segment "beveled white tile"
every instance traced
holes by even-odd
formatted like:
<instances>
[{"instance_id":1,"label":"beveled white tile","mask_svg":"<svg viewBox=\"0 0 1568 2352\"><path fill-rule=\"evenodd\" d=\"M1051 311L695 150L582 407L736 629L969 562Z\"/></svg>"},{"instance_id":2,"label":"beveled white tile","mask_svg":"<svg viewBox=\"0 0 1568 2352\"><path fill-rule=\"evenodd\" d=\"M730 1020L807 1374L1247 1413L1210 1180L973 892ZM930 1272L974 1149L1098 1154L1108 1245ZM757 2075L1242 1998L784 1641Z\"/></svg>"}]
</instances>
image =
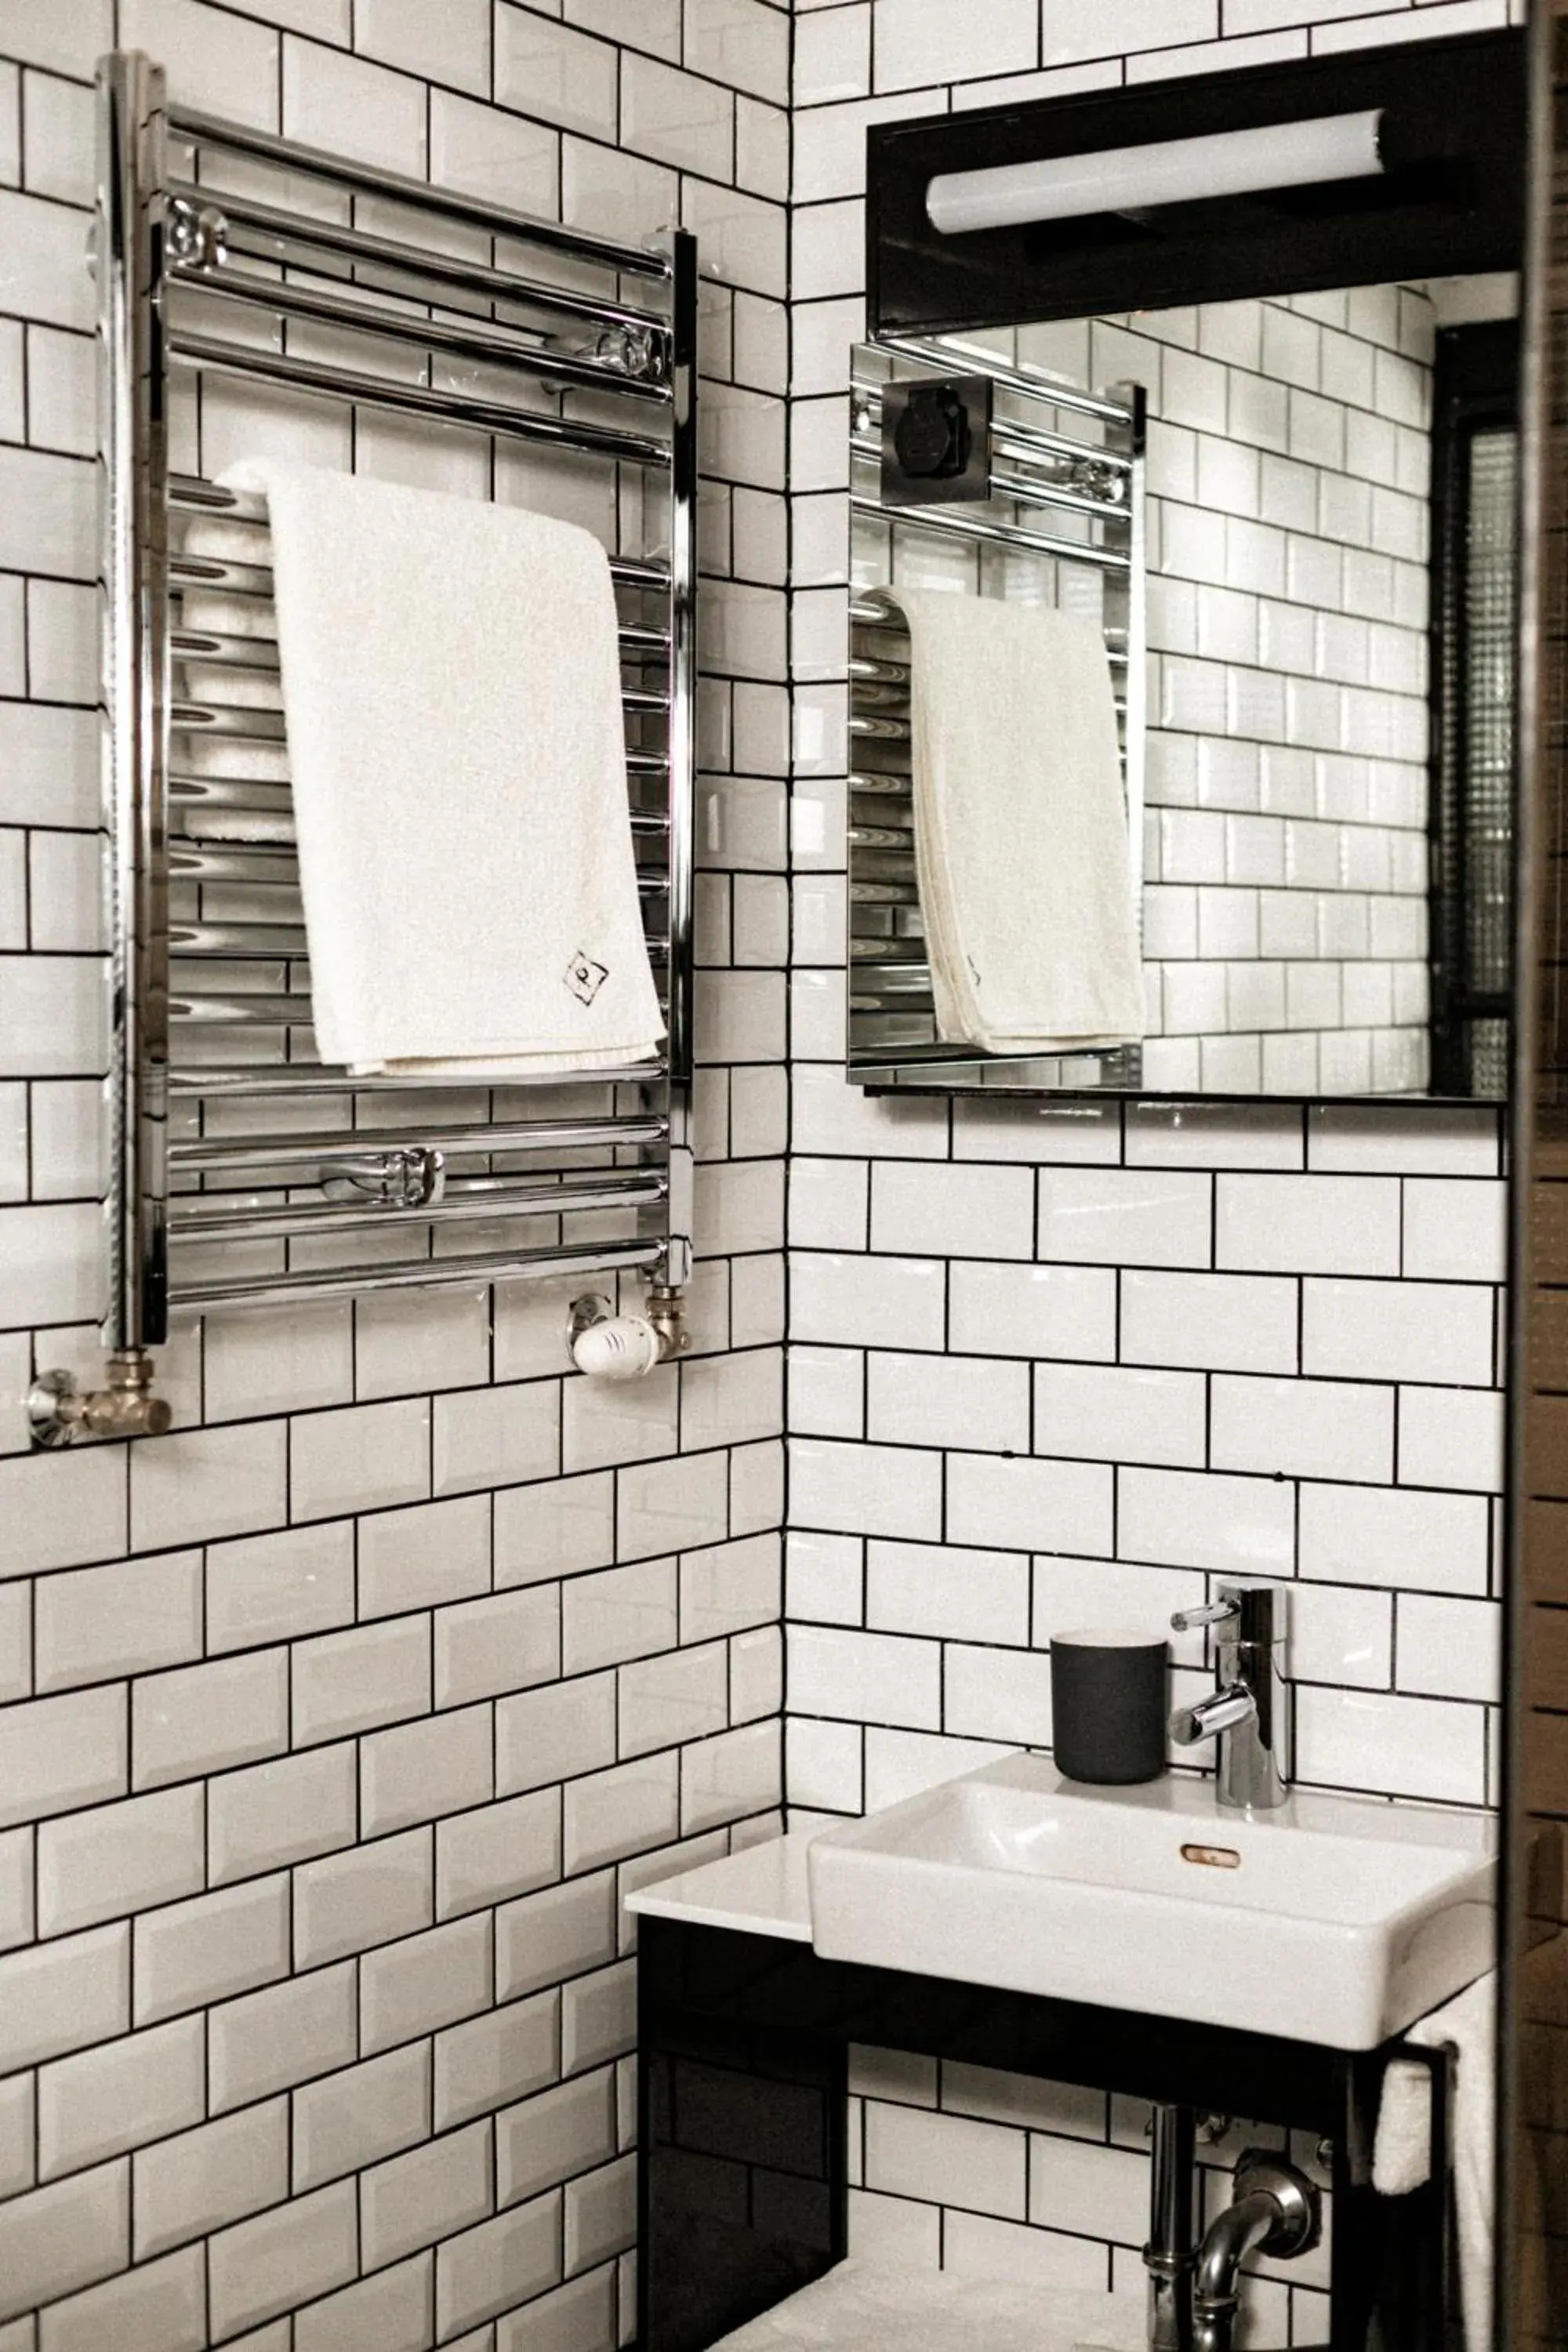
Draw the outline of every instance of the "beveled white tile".
<instances>
[{"instance_id":1,"label":"beveled white tile","mask_svg":"<svg viewBox=\"0 0 1568 2352\"><path fill-rule=\"evenodd\" d=\"M192 1541L243 1534L282 1524L286 1517L286 1423L262 1421L226 1429L180 1432L132 1451L131 1465L132 1539L137 1550L151 1550Z\"/></svg>"},{"instance_id":2,"label":"beveled white tile","mask_svg":"<svg viewBox=\"0 0 1568 2352\"><path fill-rule=\"evenodd\" d=\"M353 1394L352 1309L345 1302L206 1318L204 1342L204 1395L208 1420L251 1419L259 1413L301 1410L347 1402Z\"/></svg>"},{"instance_id":3,"label":"beveled white tile","mask_svg":"<svg viewBox=\"0 0 1568 2352\"><path fill-rule=\"evenodd\" d=\"M566 1381L562 1402L563 1468L572 1473L673 1453L679 1387L673 1369L666 1367L633 1387L610 1387L578 1378Z\"/></svg>"},{"instance_id":4,"label":"beveled white tile","mask_svg":"<svg viewBox=\"0 0 1568 2352\"><path fill-rule=\"evenodd\" d=\"M731 176L733 169L735 130L733 95L720 86L675 70L655 59L627 50L621 58L621 131L626 144L664 163L721 180Z\"/></svg>"},{"instance_id":5,"label":"beveled white tile","mask_svg":"<svg viewBox=\"0 0 1568 2352\"><path fill-rule=\"evenodd\" d=\"M1028 1372L1023 1364L921 1354L872 1353L867 1360L867 1435L876 1443L931 1446L956 1446L973 1451L1020 1452L1028 1450L1030 1423Z\"/></svg>"},{"instance_id":6,"label":"beveled white tile","mask_svg":"<svg viewBox=\"0 0 1568 2352\"><path fill-rule=\"evenodd\" d=\"M614 2106L611 2078L601 2071L523 2101L502 2116L498 2126L498 2161L503 2202L535 2195L559 2179L614 2153Z\"/></svg>"},{"instance_id":7,"label":"beveled white tile","mask_svg":"<svg viewBox=\"0 0 1568 2352\"><path fill-rule=\"evenodd\" d=\"M360 1742L361 1797L361 1834L376 1834L488 1801L494 1793L491 1713L481 1704L374 1734Z\"/></svg>"},{"instance_id":8,"label":"beveled white tile","mask_svg":"<svg viewBox=\"0 0 1568 2352\"><path fill-rule=\"evenodd\" d=\"M353 1745L347 1742L302 1755L272 1760L222 1777L208 1791L208 1826L211 1883L217 1885L353 1844L356 1832Z\"/></svg>"},{"instance_id":9,"label":"beveled white tile","mask_svg":"<svg viewBox=\"0 0 1568 2352\"><path fill-rule=\"evenodd\" d=\"M310 2189L405 2148L426 2136L429 2110L428 2053L419 2048L395 2051L300 2088L293 2099L293 2185L296 2190Z\"/></svg>"},{"instance_id":10,"label":"beveled white tile","mask_svg":"<svg viewBox=\"0 0 1568 2352\"><path fill-rule=\"evenodd\" d=\"M192 1786L71 1815L41 1824L37 1839L37 1918L39 1934L50 1936L173 1901L199 1890L205 1878L205 1812L202 1788Z\"/></svg>"},{"instance_id":11,"label":"beveled white tile","mask_svg":"<svg viewBox=\"0 0 1568 2352\"><path fill-rule=\"evenodd\" d=\"M458 0L443 7L438 25L399 7L395 0L367 0L355 11L354 45L363 52L407 73L468 88L489 97L490 74L489 8L486 0Z\"/></svg>"},{"instance_id":12,"label":"beveled white tile","mask_svg":"<svg viewBox=\"0 0 1568 2352\"><path fill-rule=\"evenodd\" d=\"M0 1713L0 1826L20 1823L91 1805L125 1793L127 1786L127 1742L123 1690L106 1687L24 1702Z\"/></svg>"},{"instance_id":13,"label":"beveled white tile","mask_svg":"<svg viewBox=\"0 0 1568 2352\"><path fill-rule=\"evenodd\" d=\"M787 22L763 0L684 0L684 60L689 68L780 105L788 103L789 45Z\"/></svg>"},{"instance_id":14,"label":"beveled white tile","mask_svg":"<svg viewBox=\"0 0 1568 2352\"><path fill-rule=\"evenodd\" d=\"M615 1495L613 1475L606 1471L510 1490L495 1496L495 1580L498 1587L532 1582L609 1564L615 1553Z\"/></svg>"},{"instance_id":15,"label":"beveled white tile","mask_svg":"<svg viewBox=\"0 0 1568 2352\"><path fill-rule=\"evenodd\" d=\"M288 1652L281 1647L143 1676L132 1685L131 1712L132 1759L134 1786L146 1789L251 1761L285 1750L289 1744Z\"/></svg>"},{"instance_id":16,"label":"beveled white tile","mask_svg":"<svg viewBox=\"0 0 1568 2352\"><path fill-rule=\"evenodd\" d=\"M355 2053L353 1968L348 1964L320 1969L245 1997L225 2008L209 2021L211 2099L216 2111L244 2105L260 2096L351 2065Z\"/></svg>"},{"instance_id":17,"label":"beveled white tile","mask_svg":"<svg viewBox=\"0 0 1568 2352\"><path fill-rule=\"evenodd\" d=\"M172 2347L195 2347L205 2328L204 2277L199 2250L188 2247L157 2263L146 2264L54 2305L44 2326L48 2352L89 2352L90 2346L108 2341L125 2346L155 2343Z\"/></svg>"},{"instance_id":18,"label":"beveled white tile","mask_svg":"<svg viewBox=\"0 0 1568 2352\"><path fill-rule=\"evenodd\" d=\"M632 2049L636 2032L635 2000L636 1967L628 1960L565 1984L562 1994L562 2056L563 2072L574 2073L622 2057Z\"/></svg>"},{"instance_id":19,"label":"beveled white tile","mask_svg":"<svg viewBox=\"0 0 1568 2352\"><path fill-rule=\"evenodd\" d=\"M288 1877L279 1875L197 1897L138 1919L135 1928L135 2022L146 2025L286 1976L289 1965Z\"/></svg>"},{"instance_id":20,"label":"beveled white tile","mask_svg":"<svg viewBox=\"0 0 1568 2352\"><path fill-rule=\"evenodd\" d=\"M491 1598L481 1598L437 1611L433 1621L435 1696L438 1707L462 1705L552 1679L560 1670L559 1590L553 1585L526 1587ZM417 1621L421 1639L425 1633L422 1621Z\"/></svg>"},{"instance_id":21,"label":"beveled white tile","mask_svg":"<svg viewBox=\"0 0 1568 2352\"><path fill-rule=\"evenodd\" d=\"M1211 1459L1216 1468L1330 1479L1338 1477L1384 1484L1394 1475L1394 1392L1391 1388L1350 1381L1271 1379L1217 1373L1212 1382Z\"/></svg>"},{"instance_id":22,"label":"beveled white tile","mask_svg":"<svg viewBox=\"0 0 1568 2352\"><path fill-rule=\"evenodd\" d=\"M357 2266L355 2188L352 2181L331 2186L217 2233L209 2245L209 2291L215 2326L227 2336L331 2291L353 2276Z\"/></svg>"},{"instance_id":23,"label":"beveled white tile","mask_svg":"<svg viewBox=\"0 0 1568 2352\"><path fill-rule=\"evenodd\" d=\"M680 1829L687 1838L716 1826L775 1810L781 1801L782 1725L776 1717L739 1727L683 1748L680 1758Z\"/></svg>"},{"instance_id":24,"label":"beveled white tile","mask_svg":"<svg viewBox=\"0 0 1568 2352\"><path fill-rule=\"evenodd\" d=\"M432 1407L428 1400L410 1399L399 1402L355 1406L304 1417L290 1424L290 1517L300 1520L416 1501L430 1492L430 1435Z\"/></svg>"},{"instance_id":25,"label":"beveled white tile","mask_svg":"<svg viewBox=\"0 0 1568 2352\"><path fill-rule=\"evenodd\" d=\"M1489 1493L1500 1491L1503 1481L1504 1399L1500 1392L1408 1386L1399 1390L1398 1476L1401 1484Z\"/></svg>"},{"instance_id":26,"label":"beveled white tile","mask_svg":"<svg viewBox=\"0 0 1568 2352\"><path fill-rule=\"evenodd\" d=\"M375 1514L360 1522L358 1533L358 1600L361 1617L381 1616L458 1600L487 1590L489 1579L489 1511L487 1496L451 1499Z\"/></svg>"},{"instance_id":27,"label":"beveled white tile","mask_svg":"<svg viewBox=\"0 0 1568 2352\"><path fill-rule=\"evenodd\" d=\"M487 1917L476 1915L383 1948L364 1958L360 1965L360 2000L363 2048L370 2053L408 2042L484 2010L491 1997L491 1927Z\"/></svg>"},{"instance_id":28,"label":"beveled white tile","mask_svg":"<svg viewBox=\"0 0 1568 2352\"><path fill-rule=\"evenodd\" d=\"M529 1892L555 1879L560 1870L560 1803L554 1790L547 1790L446 1818L437 1828L437 1909L443 1918Z\"/></svg>"},{"instance_id":29,"label":"beveled white tile","mask_svg":"<svg viewBox=\"0 0 1568 2352\"><path fill-rule=\"evenodd\" d=\"M563 1794L563 1866L573 1874L670 1841L679 1831L679 1759L674 1751L641 1759L571 1781Z\"/></svg>"},{"instance_id":30,"label":"beveled white tile","mask_svg":"<svg viewBox=\"0 0 1568 2352\"><path fill-rule=\"evenodd\" d=\"M38 2079L39 2171L45 2181L180 2129L199 2120L205 2110L205 2032L200 2019L185 2019L142 2034L124 2037L41 2069Z\"/></svg>"},{"instance_id":31,"label":"beveled white tile","mask_svg":"<svg viewBox=\"0 0 1568 2352\"><path fill-rule=\"evenodd\" d=\"M121 2158L14 2200L0 2210L0 2315L6 2318L79 2290L126 2266L129 2254L130 2165Z\"/></svg>"},{"instance_id":32,"label":"beveled white tile","mask_svg":"<svg viewBox=\"0 0 1568 2352\"><path fill-rule=\"evenodd\" d=\"M200 1655L202 1647L202 1555L198 1550L153 1555L141 1560L48 1577L37 1584L33 1606L37 1689L43 1693L169 1665Z\"/></svg>"},{"instance_id":33,"label":"beveled white tile","mask_svg":"<svg viewBox=\"0 0 1568 2352\"><path fill-rule=\"evenodd\" d=\"M302 2352L329 2352L330 2347L356 2339L376 2345L413 2342L423 2330L430 2300L433 2255L420 2253L329 2295L300 2313L291 2324L293 2344ZM275 2352L270 2341L261 2336L243 2339L247 2351L253 2341L261 2352Z\"/></svg>"},{"instance_id":34,"label":"beveled white tile","mask_svg":"<svg viewBox=\"0 0 1568 2352\"><path fill-rule=\"evenodd\" d=\"M171 97L187 106L203 107L273 131L280 128L276 113L280 38L275 28L243 20L232 27L190 0L128 0L120 16L119 37L128 46L144 47L151 55L178 61L171 76ZM311 135L301 125L293 126L296 138Z\"/></svg>"},{"instance_id":35,"label":"beveled white tile","mask_svg":"<svg viewBox=\"0 0 1568 2352\"><path fill-rule=\"evenodd\" d=\"M431 1837L424 1827L401 1835L383 1838L305 1864L293 1872L293 1927L296 1962L304 1969L412 1934L433 1924Z\"/></svg>"},{"instance_id":36,"label":"beveled white tile","mask_svg":"<svg viewBox=\"0 0 1568 2352\"><path fill-rule=\"evenodd\" d=\"M135 2168L135 2247L139 2261L277 2202L287 2194L289 2183L288 2102L279 2098L179 2136L140 2153Z\"/></svg>"},{"instance_id":37,"label":"beveled white tile","mask_svg":"<svg viewBox=\"0 0 1568 2352\"><path fill-rule=\"evenodd\" d=\"M1010 1460L984 1455L954 1454L948 1459L947 1536L959 1543L1027 1550L1035 1549L1108 1555L1111 1546L1112 1473L1109 1465L1088 1462Z\"/></svg>"},{"instance_id":38,"label":"beveled white tile","mask_svg":"<svg viewBox=\"0 0 1568 2352\"><path fill-rule=\"evenodd\" d=\"M211 1545L206 1548L205 1623L209 1654L319 1632L353 1621L354 1611L353 1531L346 1522Z\"/></svg>"},{"instance_id":39,"label":"beveled white tile","mask_svg":"<svg viewBox=\"0 0 1568 2352\"><path fill-rule=\"evenodd\" d=\"M292 1745L304 1748L428 1712L431 1683L430 1638L426 1620L413 1617L307 1640L295 1645L290 1655L290 1708Z\"/></svg>"},{"instance_id":40,"label":"beveled white tile","mask_svg":"<svg viewBox=\"0 0 1568 2352\"><path fill-rule=\"evenodd\" d=\"M1426 1698L1307 1686L1297 1692L1298 1781L1476 1805L1485 1801L1485 1718L1482 1707Z\"/></svg>"},{"instance_id":41,"label":"beveled white tile","mask_svg":"<svg viewBox=\"0 0 1568 2352\"><path fill-rule=\"evenodd\" d=\"M1492 1601L1465 1600L1403 1592L1396 1601L1396 1684L1400 1690L1496 1703L1500 1696L1500 1604Z\"/></svg>"},{"instance_id":42,"label":"beveled white tile","mask_svg":"<svg viewBox=\"0 0 1568 2352\"><path fill-rule=\"evenodd\" d=\"M423 178L426 162L425 90L412 77L315 45L291 39L285 41L282 84L282 129L291 139L353 156L359 161Z\"/></svg>"}]
</instances>

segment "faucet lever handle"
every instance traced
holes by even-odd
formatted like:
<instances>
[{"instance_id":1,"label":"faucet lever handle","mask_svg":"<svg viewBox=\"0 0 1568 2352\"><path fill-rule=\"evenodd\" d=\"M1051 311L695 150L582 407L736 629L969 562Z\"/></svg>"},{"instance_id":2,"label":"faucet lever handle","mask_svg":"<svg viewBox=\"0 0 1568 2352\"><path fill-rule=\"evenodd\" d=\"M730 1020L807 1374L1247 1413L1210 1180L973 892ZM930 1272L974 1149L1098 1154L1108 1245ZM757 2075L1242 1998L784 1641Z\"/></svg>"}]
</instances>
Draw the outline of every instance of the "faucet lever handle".
<instances>
[{"instance_id":1,"label":"faucet lever handle","mask_svg":"<svg viewBox=\"0 0 1568 2352\"><path fill-rule=\"evenodd\" d=\"M1257 1719L1258 1710L1255 1694L1245 1685L1237 1684L1220 1689L1193 1706L1179 1707L1168 1717L1167 1729L1169 1737L1181 1746L1194 1746Z\"/></svg>"},{"instance_id":2,"label":"faucet lever handle","mask_svg":"<svg viewBox=\"0 0 1568 2352\"><path fill-rule=\"evenodd\" d=\"M1187 1633L1205 1626L1219 1624L1238 1618L1240 1612L1237 1601L1226 1600L1174 1612L1170 1621L1172 1630L1178 1633Z\"/></svg>"}]
</instances>

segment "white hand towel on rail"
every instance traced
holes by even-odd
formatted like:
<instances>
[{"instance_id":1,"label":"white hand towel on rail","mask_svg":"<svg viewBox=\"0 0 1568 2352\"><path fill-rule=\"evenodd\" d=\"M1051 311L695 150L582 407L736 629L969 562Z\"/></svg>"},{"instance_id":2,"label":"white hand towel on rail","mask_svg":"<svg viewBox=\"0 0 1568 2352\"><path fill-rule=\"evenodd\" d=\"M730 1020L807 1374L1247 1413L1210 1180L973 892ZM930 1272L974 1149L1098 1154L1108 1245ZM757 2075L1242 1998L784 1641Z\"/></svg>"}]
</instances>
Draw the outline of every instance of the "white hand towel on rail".
<instances>
[{"instance_id":1,"label":"white hand towel on rail","mask_svg":"<svg viewBox=\"0 0 1568 2352\"><path fill-rule=\"evenodd\" d=\"M230 467L226 484L267 496L286 725L318 1046L322 1058L359 1072L508 1078L641 1064L656 1055L664 1028L643 932L629 821L616 614L605 552L586 531L550 518L268 458Z\"/></svg>"},{"instance_id":2,"label":"white hand towel on rail","mask_svg":"<svg viewBox=\"0 0 1568 2352\"><path fill-rule=\"evenodd\" d=\"M1000 1053L1050 1053L1136 1042L1145 1034L1144 1004L1113 696L1102 633L1094 622L1076 614L952 592L879 590L905 615L910 635L912 758L917 873L931 970L939 1036Z\"/></svg>"}]
</instances>

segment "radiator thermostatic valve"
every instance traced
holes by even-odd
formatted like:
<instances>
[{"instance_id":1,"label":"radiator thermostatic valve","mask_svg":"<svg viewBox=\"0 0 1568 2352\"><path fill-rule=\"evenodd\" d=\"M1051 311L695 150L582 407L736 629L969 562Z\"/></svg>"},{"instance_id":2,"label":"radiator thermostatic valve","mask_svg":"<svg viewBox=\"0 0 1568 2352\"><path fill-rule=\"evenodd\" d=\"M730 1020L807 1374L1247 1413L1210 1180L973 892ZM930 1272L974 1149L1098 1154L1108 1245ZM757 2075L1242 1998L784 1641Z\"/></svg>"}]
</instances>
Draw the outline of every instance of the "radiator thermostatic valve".
<instances>
[{"instance_id":1,"label":"radiator thermostatic valve","mask_svg":"<svg viewBox=\"0 0 1568 2352\"><path fill-rule=\"evenodd\" d=\"M145 1349L132 1349L116 1351L107 1360L107 1385L101 1390L82 1391L71 1373L57 1370L38 1376L27 1397L30 1432L35 1447L53 1450L90 1439L110 1440L167 1433L173 1421L169 1402L153 1394L154 1368Z\"/></svg>"},{"instance_id":2,"label":"radiator thermostatic valve","mask_svg":"<svg viewBox=\"0 0 1568 2352\"><path fill-rule=\"evenodd\" d=\"M569 1327L569 1351L574 1364L584 1375L616 1382L644 1379L660 1364L677 1360L689 1347L689 1336L684 1327L684 1296L677 1289L653 1288L648 1292L646 1315L616 1314L610 1301L599 1294L585 1294L573 1303Z\"/></svg>"}]
</instances>

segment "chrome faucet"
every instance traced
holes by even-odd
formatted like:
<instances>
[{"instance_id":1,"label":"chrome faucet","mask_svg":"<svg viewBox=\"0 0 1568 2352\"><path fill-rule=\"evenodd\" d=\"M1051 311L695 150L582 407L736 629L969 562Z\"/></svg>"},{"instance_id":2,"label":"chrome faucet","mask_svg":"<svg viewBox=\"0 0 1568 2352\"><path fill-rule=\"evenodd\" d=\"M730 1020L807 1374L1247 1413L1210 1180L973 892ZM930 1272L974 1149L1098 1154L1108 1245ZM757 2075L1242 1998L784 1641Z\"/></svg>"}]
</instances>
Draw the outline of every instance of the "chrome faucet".
<instances>
[{"instance_id":1,"label":"chrome faucet","mask_svg":"<svg viewBox=\"0 0 1568 2352\"><path fill-rule=\"evenodd\" d=\"M1214 1694L1193 1706L1176 1709L1168 1725L1173 1739L1185 1748L1216 1738L1218 1800L1222 1806L1243 1810L1276 1808L1287 1799L1289 1775L1289 1714L1284 1669L1289 1603L1283 1589L1265 1582L1222 1580L1216 1602L1173 1614L1172 1629L1181 1633L1203 1626L1215 1627L1216 1685Z\"/></svg>"}]
</instances>

